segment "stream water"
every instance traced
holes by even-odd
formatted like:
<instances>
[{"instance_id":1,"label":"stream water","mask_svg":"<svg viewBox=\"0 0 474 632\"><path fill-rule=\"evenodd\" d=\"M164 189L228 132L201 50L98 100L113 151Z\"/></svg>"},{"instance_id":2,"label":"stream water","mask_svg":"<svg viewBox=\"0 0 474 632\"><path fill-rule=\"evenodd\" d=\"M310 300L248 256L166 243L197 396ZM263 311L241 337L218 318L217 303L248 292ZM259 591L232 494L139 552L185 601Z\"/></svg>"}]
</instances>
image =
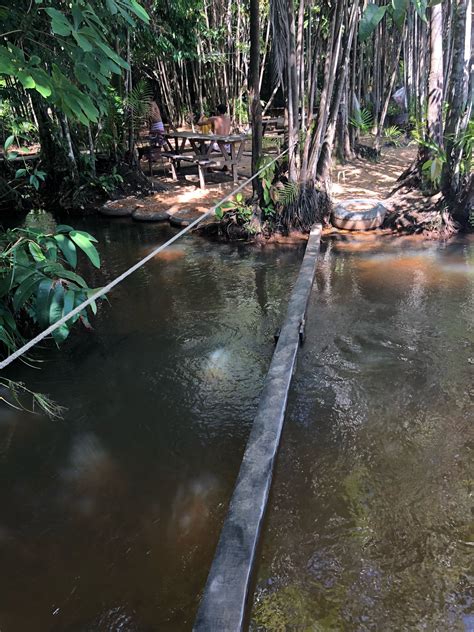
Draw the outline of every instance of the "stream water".
<instances>
[{"instance_id":1,"label":"stream water","mask_svg":"<svg viewBox=\"0 0 474 632\"><path fill-rule=\"evenodd\" d=\"M281 323L304 248L264 248L213 244L190 236L174 245L116 289L101 307L92 332L75 333L60 352L43 348L41 371L18 365L9 375L48 395L68 409L60 422L6 409L0 409L0 628L1 632L146 632L191 629L273 349L273 333ZM472 560L472 425L474 342L474 242L460 241L448 245L326 241L308 314L307 339L298 360L257 572L257 582L250 627L258 631L312 630L473 630L470 564ZM110 280L175 231L167 227L96 218L73 222L99 237L104 264L100 272L86 271L95 285Z\"/></svg>"},{"instance_id":2,"label":"stream water","mask_svg":"<svg viewBox=\"0 0 474 632\"><path fill-rule=\"evenodd\" d=\"M41 371L19 366L10 375L67 407L63 421L53 421L2 409L0 413L0 561L0 632L87 631L123 631L190 630L202 591L258 401L258 396L274 347L273 336L284 315L291 286L296 278L304 248L264 249L211 244L199 238L186 237L152 261L112 292L109 304L103 303L94 322L94 331L75 333L60 352L43 349ZM177 231L166 226L138 224L130 221L97 219L73 223L99 237L104 266L100 272L84 271L96 286L111 279ZM42 224L51 218L38 216Z\"/></svg>"},{"instance_id":3,"label":"stream water","mask_svg":"<svg viewBox=\"0 0 474 632\"><path fill-rule=\"evenodd\" d=\"M319 266L317 285L308 310L307 337L294 378L261 551L252 616L251 630L358 631L474 631L473 575L474 547L472 500L474 489L473 449L474 359L474 240L445 245L393 242L384 247L369 240L328 243Z\"/></svg>"}]
</instances>

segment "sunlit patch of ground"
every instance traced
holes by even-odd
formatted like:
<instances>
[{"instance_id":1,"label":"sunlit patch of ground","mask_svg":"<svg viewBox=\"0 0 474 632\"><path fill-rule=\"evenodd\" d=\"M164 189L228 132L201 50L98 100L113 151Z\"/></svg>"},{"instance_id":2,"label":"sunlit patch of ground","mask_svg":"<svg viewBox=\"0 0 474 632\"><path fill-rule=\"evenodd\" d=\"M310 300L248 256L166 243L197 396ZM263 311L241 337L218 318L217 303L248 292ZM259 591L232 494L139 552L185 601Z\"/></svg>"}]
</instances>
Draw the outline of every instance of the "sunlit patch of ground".
<instances>
[{"instance_id":1,"label":"sunlit patch of ground","mask_svg":"<svg viewBox=\"0 0 474 632\"><path fill-rule=\"evenodd\" d=\"M410 165L416 156L417 150L415 144L402 147L383 147L381 156L378 162L357 158L342 165L334 162L332 177L332 197L335 202L355 198L382 199L390 211L432 209L435 200L423 197L419 191L408 192L388 198L402 172ZM166 191L155 194L156 210L165 210L173 213L179 210L187 209L204 213L236 188L229 173L223 173L217 165L216 170L206 174L206 189L200 189L196 167L183 165L178 180L173 182L168 167L161 161L153 164L153 179L167 187ZM239 173L242 179L250 176L250 157L247 152L243 157ZM251 194L251 184L244 189L244 194ZM147 164L144 160L142 167L147 172Z\"/></svg>"},{"instance_id":2,"label":"sunlit patch of ground","mask_svg":"<svg viewBox=\"0 0 474 632\"><path fill-rule=\"evenodd\" d=\"M391 147L382 147L382 154L378 162L373 162L363 159L354 159L343 165L335 164L333 168L333 196L336 201L352 198L363 197L383 199L389 195L401 173L406 169L415 158L417 150L414 145L399 148Z\"/></svg>"},{"instance_id":3,"label":"sunlit patch of ground","mask_svg":"<svg viewBox=\"0 0 474 632\"><path fill-rule=\"evenodd\" d=\"M152 179L167 187L166 191L157 193L153 196L156 203L156 210L165 210L171 213L184 209L196 211L204 213L234 190L236 186L229 174L218 170L207 173L205 178L206 182L206 189L200 189L197 168L184 166L183 167L176 182L171 178L169 170L160 163L155 163L154 166ZM241 169L239 169L239 184L250 175L250 158L244 155ZM252 185L248 185L243 191L244 194L250 194ZM145 162L143 166L146 172Z\"/></svg>"}]
</instances>

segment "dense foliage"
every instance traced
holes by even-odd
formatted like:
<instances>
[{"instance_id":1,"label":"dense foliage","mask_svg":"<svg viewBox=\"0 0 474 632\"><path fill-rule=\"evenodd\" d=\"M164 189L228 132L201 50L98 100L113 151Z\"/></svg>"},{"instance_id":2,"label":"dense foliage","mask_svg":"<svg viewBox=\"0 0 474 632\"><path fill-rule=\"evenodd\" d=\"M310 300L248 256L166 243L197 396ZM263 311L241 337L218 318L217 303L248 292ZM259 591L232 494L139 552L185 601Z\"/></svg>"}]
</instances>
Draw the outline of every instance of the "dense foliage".
<instances>
[{"instance_id":1,"label":"dense foliage","mask_svg":"<svg viewBox=\"0 0 474 632\"><path fill-rule=\"evenodd\" d=\"M92 264L97 268L101 265L99 255L94 245L96 239L84 231L78 231L66 225L60 225L54 232L46 234L37 229L29 228L8 230L0 234L0 343L3 347L2 355L13 352L36 329L44 329L66 315L95 292L76 271L78 260L78 251L83 252ZM87 328L89 325L87 310L83 310L53 332L53 337L57 343L63 342L69 334L71 328L79 319ZM92 313L96 312L97 307L94 302L90 308Z\"/></svg>"}]
</instances>

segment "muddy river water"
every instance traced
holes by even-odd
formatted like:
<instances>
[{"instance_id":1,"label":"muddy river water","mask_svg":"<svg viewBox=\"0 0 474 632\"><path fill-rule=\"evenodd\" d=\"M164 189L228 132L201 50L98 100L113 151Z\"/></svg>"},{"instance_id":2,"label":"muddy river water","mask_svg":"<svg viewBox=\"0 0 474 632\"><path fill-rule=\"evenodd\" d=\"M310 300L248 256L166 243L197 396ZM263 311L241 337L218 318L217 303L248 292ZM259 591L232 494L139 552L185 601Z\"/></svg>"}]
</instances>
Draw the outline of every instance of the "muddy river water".
<instances>
[{"instance_id":1,"label":"muddy river water","mask_svg":"<svg viewBox=\"0 0 474 632\"><path fill-rule=\"evenodd\" d=\"M0 412L0 632L190 631L225 514L273 348L273 333L281 323L305 247L256 248L214 244L189 236L152 261L113 292L94 320L94 332L76 332L60 351L41 349L41 370L18 365L8 373L66 407L63 420L57 421L1 408ZM325 240L309 309L306 342L299 355L258 564L250 624L251 630L474 630L472 582L473 522L474 282L474 241L460 240L448 244ZM176 231L166 226L132 224L127 220L85 219L74 223L98 236L104 269L92 273L93 286L110 280Z\"/></svg>"}]
</instances>

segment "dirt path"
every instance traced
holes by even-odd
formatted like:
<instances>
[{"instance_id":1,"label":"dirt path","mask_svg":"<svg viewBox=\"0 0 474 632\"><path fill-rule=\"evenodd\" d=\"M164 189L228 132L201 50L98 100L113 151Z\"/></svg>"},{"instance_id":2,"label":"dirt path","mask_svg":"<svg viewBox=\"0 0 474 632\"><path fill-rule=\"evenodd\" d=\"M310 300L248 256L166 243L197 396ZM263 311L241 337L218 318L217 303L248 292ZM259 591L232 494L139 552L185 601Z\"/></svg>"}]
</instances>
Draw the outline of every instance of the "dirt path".
<instances>
[{"instance_id":1,"label":"dirt path","mask_svg":"<svg viewBox=\"0 0 474 632\"><path fill-rule=\"evenodd\" d=\"M371 162L367 160L355 159L343 165L335 164L333 171L333 186L332 193L335 200L339 201L345 199L358 197L383 199L388 197L401 173L407 168L416 156L416 147L411 145L407 147L393 148L384 148L382 155L378 162Z\"/></svg>"},{"instance_id":2,"label":"dirt path","mask_svg":"<svg viewBox=\"0 0 474 632\"><path fill-rule=\"evenodd\" d=\"M413 146L397 148L384 148L382 156L377 163L362 159L355 159L343 165L335 163L333 169L333 186L332 193L335 200L359 197L384 199L389 195L402 171L409 165L415 156L417 149ZM156 165L153 179L167 187L165 192L153 194L157 210L166 210L173 213L179 210L186 209L204 212L235 188L230 176L217 171L206 175L206 189L201 191L195 170L184 167L177 183L171 179L167 170L163 170ZM250 157L246 155L242 163L241 175L247 178L250 174ZM250 193L250 184L246 190Z\"/></svg>"}]
</instances>

